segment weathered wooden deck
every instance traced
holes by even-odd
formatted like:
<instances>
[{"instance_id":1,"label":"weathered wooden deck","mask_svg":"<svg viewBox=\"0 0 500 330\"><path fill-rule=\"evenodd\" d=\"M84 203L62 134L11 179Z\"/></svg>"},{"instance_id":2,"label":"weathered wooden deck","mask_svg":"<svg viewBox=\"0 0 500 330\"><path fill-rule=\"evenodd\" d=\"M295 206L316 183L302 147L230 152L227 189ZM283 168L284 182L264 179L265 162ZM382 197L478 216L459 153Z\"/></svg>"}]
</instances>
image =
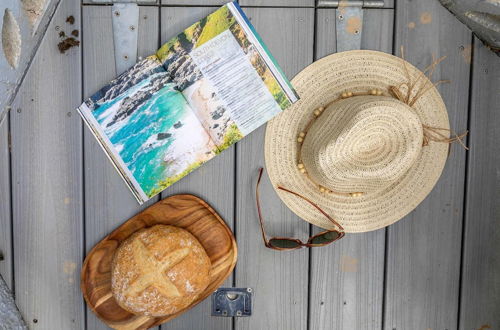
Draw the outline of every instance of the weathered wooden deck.
<instances>
[{"instance_id":1,"label":"weathered wooden deck","mask_svg":"<svg viewBox=\"0 0 500 330\"><path fill-rule=\"evenodd\" d=\"M254 287L253 316L246 318L218 318L210 316L210 302L206 301L161 329L386 329L390 330L437 329L500 329L500 146L500 59L475 39L470 31L434 0L386 0L386 9L365 9L362 48L393 52L403 45L409 61L422 68L431 62L432 54L449 57L436 71L435 79L450 79L451 83L440 87L454 129L460 132L470 128L469 153L454 145L443 175L430 196L405 219L388 228L364 234L347 235L342 241L325 248L280 253L265 248L261 239L254 206L254 186L257 168L263 165L264 127L164 192L162 197L178 193L191 193L205 198L233 228L239 245L239 260L234 274L226 286ZM110 231L141 209L135 201L74 109L82 100L115 76L111 6L83 4L78 0L65 0L59 7L14 105L7 123L0 127L0 249L6 258L0 262L0 273L15 291L17 303L30 328L37 329L101 329L106 327L85 307L79 287L79 269L86 252ZM242 6L290 78L313 61L335 51L335 9L316 9L314 0L239 0ZM163 0L162 6L141 6L139 33L139 56L151 54L165 41L224 2L220 0ZM270 233L305 238L313 228L293 215L277 198L266 181L263 192ZM82 31L82 45L62 56L57 49L58 37L55 26L64 26L68 14L77 17L75 27Z\"/></svg>"}]
</instances>

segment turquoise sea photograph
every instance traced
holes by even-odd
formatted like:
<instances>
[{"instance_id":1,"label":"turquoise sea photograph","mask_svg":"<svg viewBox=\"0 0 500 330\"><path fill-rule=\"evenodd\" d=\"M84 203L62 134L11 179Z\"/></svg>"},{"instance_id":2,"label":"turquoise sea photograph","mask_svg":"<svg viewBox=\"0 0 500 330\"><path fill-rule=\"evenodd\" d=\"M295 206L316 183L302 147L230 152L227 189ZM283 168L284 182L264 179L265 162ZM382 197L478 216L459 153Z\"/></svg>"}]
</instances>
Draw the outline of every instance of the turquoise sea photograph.
<instances>
[{"instance_id":1,"label":"turquoise sea photograph","mask_svg":"<svg viewBox=\"0 0 500 330\"><path fill-rule=\"evenodd\" d=\"M214 156L216 148L211 138L199 121L181 93L176 89L166 71L153 69L147 74L128 71L129 81L121 76L120 84L106 87L108 91L102 91L98 94L101 98L94 97L91 101L93 106L91 112L104 133L111 142L115 152L119 155L146 195L151 198ZM133 85L128 82L135 76L141 76L142 80ZM111 91L118 89L123 92L117 95ZM121 89L123 84L127 84L129 88ZM149 63L144 63L145 67L151 68ZM105 95L114 95L106 99Z\"/></svg>"}]
</instances>

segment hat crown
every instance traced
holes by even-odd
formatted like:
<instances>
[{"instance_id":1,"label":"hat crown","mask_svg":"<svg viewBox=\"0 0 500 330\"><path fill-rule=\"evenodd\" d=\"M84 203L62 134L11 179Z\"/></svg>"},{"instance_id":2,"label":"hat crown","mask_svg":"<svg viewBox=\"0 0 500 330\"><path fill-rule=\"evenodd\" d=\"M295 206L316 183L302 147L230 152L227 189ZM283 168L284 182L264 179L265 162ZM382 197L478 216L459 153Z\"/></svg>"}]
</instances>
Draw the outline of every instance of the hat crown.
<instances>
[{"instance_id":1,"label":"hat crown","mask_svg":"<svg viewBox=\"0 0 500 330\"><path fill-rule=\"evenodd\" d=\"M338 101L329 106L310 128L303 143L301 157L308 173L315 182L333 191L346 193L359 192L368 193L386 188L401 179L413 165L421 153L423 138L423 128L419 117L408 105L393 98L377 96L357 96Z\"/></svg>"}]
</instances>

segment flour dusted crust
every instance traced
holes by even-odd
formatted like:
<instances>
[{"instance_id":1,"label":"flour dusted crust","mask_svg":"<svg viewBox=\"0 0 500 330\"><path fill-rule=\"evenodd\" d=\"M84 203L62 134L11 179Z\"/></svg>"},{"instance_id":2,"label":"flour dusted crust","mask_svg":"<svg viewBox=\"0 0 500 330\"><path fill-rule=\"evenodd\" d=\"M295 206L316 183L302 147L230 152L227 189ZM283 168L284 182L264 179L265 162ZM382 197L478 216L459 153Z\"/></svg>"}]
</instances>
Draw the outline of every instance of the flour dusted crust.
<instances>
[{"instance_id":1,"label":"flour dusted crust","mask_svg":"<svg viewBox=\"0 0 500 330\"><path fill-rule=\"evenodd\" d=\"M131 313L158 317L173 314L190 305L206 288L210 281L210 272L211 264L205 250L196 238L186 230L177 227L164 225L158 225L143 229L133 234L120 245L114 255L112 266L112 290L114 297L120 306Z\"/></svg>"}]
</instances>

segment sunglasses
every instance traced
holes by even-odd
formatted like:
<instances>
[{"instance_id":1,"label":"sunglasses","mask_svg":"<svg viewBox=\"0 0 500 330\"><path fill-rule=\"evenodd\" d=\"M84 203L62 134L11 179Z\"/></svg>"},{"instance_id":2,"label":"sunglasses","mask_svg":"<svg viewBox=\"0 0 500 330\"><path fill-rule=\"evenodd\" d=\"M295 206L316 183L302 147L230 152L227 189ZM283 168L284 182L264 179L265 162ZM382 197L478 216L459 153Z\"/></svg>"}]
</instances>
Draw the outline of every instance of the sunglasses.
<instances>
[{"instance_id":1,"label":"sunglasses","mask_svg":"<svg viewBox=\"0 0 500 330\"><path fill-rule=\"evenodd\" d=\"M259 187L264 169L260 167L256 188L256 201L262 236L266 247L269 248L282 251L285 250L293 250L305 247L319 247L327 245L342 238L345 234L343 227L324 211L316 204L305 197L297 193L280 186L276 188L294 195L306 201L315 208L336 226L340 230L327 230L310 237L306 243L304 243L299 239L283 237L272 237L268 241L264 226L259 197Z\"/></svg>"}]
</instances>

